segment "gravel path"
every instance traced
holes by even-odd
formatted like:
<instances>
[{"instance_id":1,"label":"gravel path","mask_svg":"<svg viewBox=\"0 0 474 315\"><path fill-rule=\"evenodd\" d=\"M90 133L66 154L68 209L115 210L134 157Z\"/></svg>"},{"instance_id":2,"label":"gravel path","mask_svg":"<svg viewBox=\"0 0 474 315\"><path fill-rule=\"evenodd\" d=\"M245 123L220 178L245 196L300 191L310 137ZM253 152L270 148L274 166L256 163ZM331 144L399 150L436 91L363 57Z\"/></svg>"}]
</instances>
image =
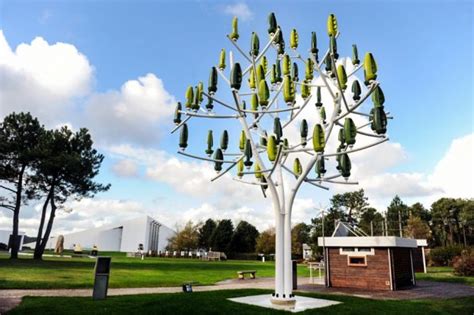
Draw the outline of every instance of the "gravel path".
<instances>
[{"instance_id":1,"label":"gravel path","mask_svg":"<svg viewBox=\"0 0 474 315\"><path fill-rule=\"evenodd\" d=\"M394 299L398 300L419 299L441 299L474 296L474 287L461 284L425 281L417 281L417 286L411 289L394 291L371 291L351 289L329 288L325 288L320 280L316 279L314 284L309 283L309 278L298 278L299 287L297 291L304 292L315 292L356 296L361 297L375 299ZM10 290L0 290L0 315L20 304L21 300L24 296L35 296L52 297L56 296L67 297L92 297L92 289L67 289L17 290L14 289ZM216 285L200 286L194 286L193 291L197 292L223 290L256 288L259 289L272 289L274 285L274 278L256 278L258 279L240 280L235 279L218 282ZM108 290L108 296L146 294L173 293L182 292L182 287L156 287L154 288L112 288Z\"/></svg>"}]
</instances>

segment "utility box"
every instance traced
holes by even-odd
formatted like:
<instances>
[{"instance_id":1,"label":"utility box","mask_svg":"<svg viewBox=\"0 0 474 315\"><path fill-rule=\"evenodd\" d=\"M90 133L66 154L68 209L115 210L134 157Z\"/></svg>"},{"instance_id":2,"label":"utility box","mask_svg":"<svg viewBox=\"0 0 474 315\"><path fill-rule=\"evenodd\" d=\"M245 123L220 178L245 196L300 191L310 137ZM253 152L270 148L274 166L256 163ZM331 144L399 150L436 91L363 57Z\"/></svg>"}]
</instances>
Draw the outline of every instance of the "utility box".
<instances>
[{"instance_id":1,"label":"utility box","mask_svg":"<svg viewBox=\"0 0 474 315\"><path fill-rule=\"evenodd\" d=\"M292 276L293 282L293 290L297 290L297 262L296 260L292 260L292 272L293 278Z\"/></svg>"},{"instance_id":2,"label":"utility box","mask_svg":"<svg viewBox=\"0 0 474 315\"><path fill-rule=\"evenodd\" d=\"M93 293L93 300L104 300L107 296L108 285L110 273L111 257L97 257L95 268L95 275Z\"/></svg>"}]
</instances>

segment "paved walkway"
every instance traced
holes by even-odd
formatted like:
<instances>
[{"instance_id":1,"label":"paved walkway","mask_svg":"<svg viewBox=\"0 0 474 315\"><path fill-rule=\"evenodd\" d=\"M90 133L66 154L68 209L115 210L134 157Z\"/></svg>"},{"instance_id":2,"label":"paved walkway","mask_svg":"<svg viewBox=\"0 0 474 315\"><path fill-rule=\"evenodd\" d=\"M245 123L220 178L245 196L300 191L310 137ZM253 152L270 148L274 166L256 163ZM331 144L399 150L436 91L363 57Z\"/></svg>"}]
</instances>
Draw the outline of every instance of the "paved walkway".
<instances>
[{"instance_id":1,"label":"paved walkway","mask_svg":"<svg viewBox=\"0 0 474 315\"><path fill-rule=\"evenodd\" d=\"M304 292L314 292L355 296L374 299L392 299L396 300L419 299L439 299L474 296L474 287L461 284L425 281L417 281L417 286L411 289L394 291L374 291L347 289L325 288L321 280L316 278L314 283L310 283L308 278L298 278L299 287L297 291ZM24 296L65 297L92 297L92 289L61 289L21 290L9 289L7 290L0 290L0 315L20 304L21 300ZM258 279L239 280L235 279L218 282L216 285L200 286L194 286L193 291L197 292L221 290L257 288L255 289L272 289L274 286L274 278L256 278ZM112 288L108 290L108 296L146 294L173 293L182 292L182 287L156 287L154 288Z\"/></svg>"}]
</instances>

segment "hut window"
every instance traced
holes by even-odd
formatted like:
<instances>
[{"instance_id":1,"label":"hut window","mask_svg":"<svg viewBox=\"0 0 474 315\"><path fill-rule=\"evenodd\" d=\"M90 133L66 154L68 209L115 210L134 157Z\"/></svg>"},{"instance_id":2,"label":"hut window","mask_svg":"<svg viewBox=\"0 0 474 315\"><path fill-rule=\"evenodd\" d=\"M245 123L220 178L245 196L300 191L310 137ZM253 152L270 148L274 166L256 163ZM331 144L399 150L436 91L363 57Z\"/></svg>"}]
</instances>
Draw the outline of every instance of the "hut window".
<instances>
[{"instance_id":1,"label":"hut window","mask_svg":"<svg viewBox=\"0 0 474 315\"><path fill-rule=\"evenodd\" d=\"M366 266L366 257L364 256L349 256L348 259L348 265L351 266Z\"/></svg>"},{"instance_id":2,"label":"hut window","mask_svg":"<svg viewBox=\"0 0 474 315\"><path fill-rule=\"evenodd\" d=\"M354 252L357 250L353 247L343 247L342 250L342 252Z\"/></svg>"}]
</instances>

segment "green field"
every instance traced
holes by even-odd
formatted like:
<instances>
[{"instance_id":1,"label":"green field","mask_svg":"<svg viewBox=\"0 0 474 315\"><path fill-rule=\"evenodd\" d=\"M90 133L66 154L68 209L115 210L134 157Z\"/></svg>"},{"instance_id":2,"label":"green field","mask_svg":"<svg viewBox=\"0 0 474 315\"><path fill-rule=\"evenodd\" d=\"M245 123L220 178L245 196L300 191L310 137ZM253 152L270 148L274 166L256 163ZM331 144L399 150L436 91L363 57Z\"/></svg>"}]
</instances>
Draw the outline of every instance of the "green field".
<instances>
[{"instance_id":1,"label":"green field","mask_svg":"<svg viewBox=\"0 0 474 315\"><path fill-rule=\"evenodd\" d=\"M224 291L212 291L187 294L183 293L111 297L103 301L93 301L89 298L48 298L28 297L24 298L22 304L8 314L66 314L70 315L77 314L219 314L232 314L290 314L282 311L275 311L228 301L227 298L268 293L268 290L228 290ZM474 298L464 298L441 300L417 300L407 301L385 300L374 300L345 296L318 294L301 294L318 298L324 298L343 302L342 304L303 312L298 314L390 314L398 315L403 314L442 314L471 315L474 311Z\"/></svg>"},{"instance_id":2,"label":"green field","mask_svg":"<svg viewBox=\"0 0 474 315\"><path fill-rule=\"evenodd\" d=\"M427 274L421 273L416 273L416 280L421 280L438 281L445 282L462 283L467 285L474 286L474 277L468 277L456 276L453 272L453 268L449 267L429 267Z\"/></svg>"},{"instance_id":3,"label":"green field","mask_svg":"<svg viewBox=\"0 0 474 315\"><path fill-rule=\"evenodd\" d=\"M193 281L200 285L210 285L223 280L236 278L238 270L257 270L257 277L274 277L274 262L244 261L233 260L217 262L202 261L195 259L147 258L143 261L137 258L128 258L123 254L112 253L112 261L110 283L110 288L141 287L180 286L184 282ZM6 255L0 255L0 289L36 289L59 288L91 288L93 284L93 273L95 260L87 258L46 258L42 261L35 261L30 258L26 258L11 262ZM306 266L300 265L298 269L298 276L309 276L309 272Z\"/></svg>"}]
</instances>

